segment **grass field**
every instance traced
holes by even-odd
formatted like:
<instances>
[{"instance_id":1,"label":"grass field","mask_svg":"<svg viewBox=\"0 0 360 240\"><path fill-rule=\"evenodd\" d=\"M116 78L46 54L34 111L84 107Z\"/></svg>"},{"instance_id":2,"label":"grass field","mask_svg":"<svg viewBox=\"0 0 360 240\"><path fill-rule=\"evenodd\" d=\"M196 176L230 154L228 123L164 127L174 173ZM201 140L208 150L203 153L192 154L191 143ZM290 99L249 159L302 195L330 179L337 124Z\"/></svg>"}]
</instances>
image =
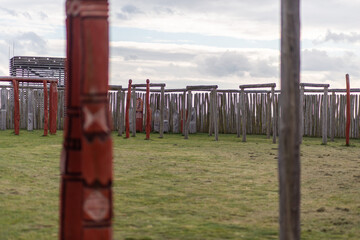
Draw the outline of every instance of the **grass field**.
<instances>
[{"instance_id":1,"label":"grass field","mask_svg":"<svg viewBox=\"0 0 360 240\"><path fill-rule=\"evenodd\" d=\"M181 135L166 135L162 140L154 133L151 141L144 141L145 135L139 133L136 138L126 139L113 134L114 145L114 239L122 240L200 239L278 239L278 189L277 166L277 146L263 136L248 136L248 143L243 143L234 135L219 135L219 143L204 134L190 135L189 140L184 140ZM42 137L42 131L27 132L22 130L19 137L14 135L11 130L0 132L0 239L57 239L58 232L59 158L62 141L62 131L55 136ZM344 147L344 139L337 139L326 146L321 145L321 138L305 138L301 147L302 177L301 223L302 239L360 239L360 140L351 140L351 147Z\"/></svg>"}]
</instances>

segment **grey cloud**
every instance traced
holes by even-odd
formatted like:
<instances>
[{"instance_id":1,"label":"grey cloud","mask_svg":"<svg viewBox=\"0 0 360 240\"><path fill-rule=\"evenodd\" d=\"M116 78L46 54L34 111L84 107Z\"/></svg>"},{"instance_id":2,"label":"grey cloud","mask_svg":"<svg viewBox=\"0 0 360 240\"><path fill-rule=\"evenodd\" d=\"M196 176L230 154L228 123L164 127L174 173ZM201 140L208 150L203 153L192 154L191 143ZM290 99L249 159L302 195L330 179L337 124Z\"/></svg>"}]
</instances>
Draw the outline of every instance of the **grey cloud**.
<instances>
[{"instance_id":1,"label":"grey cloud","mask_svg":"<svg viewBox=\"0 0 360 240\"><path fill-rule=\"evenodd\" d=\"M124 5L126 6L122 7L122 12L132 14L142 13L136 6L132 5L128 4L130 5Z\"/></svg>"},{"instance_id":2,"label":"grey cloud","mask_svg":"<svg viewBox=\"0 0 360 240\"><path fill-rule=\"evenodd\" d=\"M331 41L331 40L335 42L349 42L351 43L360 42L360 34L358 33L353 32L348 34L342 33L334 33L329 30L328 31L325 37L324 42Z\"/></svg>"},{"instance_id":3,"label":"grey cloud","mask_svg":"<svg viewBox=\"0 0 360 240\"><path fill-rule=\"evenodd\" d=\"M220 77L228 76L230 75L243 76L247 73L254 77L274 77L278 75L278 68L274 67L271 60L250 60L245 54L227 51L222 54L210 56L203 58L199 61L199 68L201 72L215 76Z\"/></svg>"},{"instance_id":4,"label":"grey cloud","mask_svg":"<svg viewBox=\"0 0 360 240\"><path fill-rule=\"evenodd\" d=\"M137 48L123 47L111 47L111 56L119 56L123 57L125 61L142 60L164 61L191 61L195 56L194 54L186 53L168 52L152 50L141 49Z\"/></svg>"},{"instance_id":5,"label":"grey cloud","mask_svg":"<svg viewBox=\"0 0 360 240\"><path fill-rule=\"evenodd\" d=\"M127 20L134 16L135 15L144 13L140 10L140 9L133 5L129 4L127 5L126 5L121 8L121 12L117 12L116 15L117 18L123 20Z\"/></svg>"},{"instance_id":6,"label":"grey cloud","mask_svg":"<svg viewBox=\"0 0 360 240\"><path fill-rule=\"evenodd\" d=\"M40 36L33 32L25 32L27 33L22 33L15 37L15 49L17 52L22 51L33 51L38 53L39 54L46 54L47 52L47 42ZM9 42L10 45L13 42Z\"/></svg>"},{"instance_id":7,"label":"grey cloud","mask_svg":"<svg viewBox=\"0 0 360 240\"><path fill-rule=\"evenodd\" d=\"M26 18L30 20L32 19L31 15L27 12L23 12L22 15Z\"/></svg>"},{"instance_id":8,"label":"grey cloud","mask_svg":"<svg viewBox=\"0 0 360 240\"><path fill-rule=\"evenodd\" d=\"M344 74L350 72L358 76L360 75L360 71L358 67L360 64L360 60L358 56L353 53L349 52L344 53L344 55L340 56L330 56L326 51L322 51L314 49L310 50L304 50L302 53L302 64L301 68L305 71L326 71L335 73L336 72Z\"/></svg>"},{"instance_id":9,"label":"grey cloud","mask_svg":"<svg viewBox=\"0 0 360 240\"><path fill-rule=\"evenodd\" d=\"M42 20L44 20L48 18L48 15L42 11L38 13L40 14L39 15Z\"/></svg>"},{"instance_id":10,"label":"grey cloud","mask_svg":"<svg viewBox=\"0 0 360 240\"><path fill-rule=\"evenodd\" d=\"M9 14L13 16L17 16L18 15L16 11L9 9L1 7L0 6L0 10L2 10L4 12Z\"/></svg>"}]
</instances>

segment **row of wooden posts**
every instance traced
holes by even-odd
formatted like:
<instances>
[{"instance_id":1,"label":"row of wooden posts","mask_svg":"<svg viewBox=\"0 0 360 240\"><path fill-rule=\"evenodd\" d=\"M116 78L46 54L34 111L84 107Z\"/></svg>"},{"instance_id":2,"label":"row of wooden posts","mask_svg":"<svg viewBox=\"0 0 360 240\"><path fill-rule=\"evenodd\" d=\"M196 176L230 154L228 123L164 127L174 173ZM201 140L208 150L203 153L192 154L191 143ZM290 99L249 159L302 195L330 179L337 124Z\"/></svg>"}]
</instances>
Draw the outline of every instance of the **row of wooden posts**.
<instances>
[{"instance_id":1,"label":"row of wooden posts","mask_svg":"<svg viewBox=\"0 0 360 240\"><path fill-rule=\"evenodd\" d=\"M185 89L166 89L164 84L153 84L152 87L157 86L162 88L160 90L152 89L150 94L151 122L151 129L161 134L169 132L174 133L183 133L187 138L189 133L208 133L218 139L218 133L228 133L240 135L246 142L246 134L265 134L268 138L272 135L274 143L278 134L280 114L279 107L279 91L275 91L275 84L241 85L239 90L218 90L216 86L189 86ZM346 109L346 99L345 90L339 89L330 89L328 84L301 84L300 94L302 103L300 108L303 121L300 121L302 136L308 136L323 137L323 143L327 143L327 136L332 140L336 137L345 137ZM20 90L20 129L44 129L44 92L42 88L22 86ZM111 86L109 93L109 107L114 129L121 135L125 132L125 119L127 91L123 90L120 86ZM130 111L130 129L132 136L136 136L136 126L141 118L142 129L145 129L146 120L145 91L135 84L132 88ZM13 88L2 86L1 91L1 112L0 119L1 129L14 129L14 119ZM350 111L351 119L350 138L356 138L360 137L360 100L359 95L360 89L352 89ZM65 110L64 106L65 102L64 90L59 87L58 98L59 106L57 110L57 129L63 129ZM269 90L247 90L255 87L270 88ZM136 106L141 102L141 110ZM320 86L322 89L313 89Z\"/></svg>"}]
</instances>

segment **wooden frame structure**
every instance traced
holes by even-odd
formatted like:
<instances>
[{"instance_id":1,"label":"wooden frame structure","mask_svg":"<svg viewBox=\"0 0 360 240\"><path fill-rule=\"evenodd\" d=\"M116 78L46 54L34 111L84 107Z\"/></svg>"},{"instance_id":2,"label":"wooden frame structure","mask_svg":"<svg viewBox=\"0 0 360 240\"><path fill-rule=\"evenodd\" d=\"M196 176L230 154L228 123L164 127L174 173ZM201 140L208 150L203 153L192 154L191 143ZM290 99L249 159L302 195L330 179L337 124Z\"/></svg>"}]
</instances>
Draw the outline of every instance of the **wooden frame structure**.
<instances>
[{"instance_id":1,"label":"wooden frame structure","mask_svg":"<svg viewBox=\"0 0 360 240\"><path fill-rule=\"evenodd\" d=\"M57 86L58 80L51 78L38 78L16 77L0 77L0 82L11 82L13 86L14 92L14 127L15 135L19 135L20 123L20 118L19 95L19 82L38 83L42 83L44 91L44 136L47 136L48 132L49 115L48 112L48 97L47 84L50 83L50 96L49 100L50 110L50 134L56 134L56 126L57 104L58 106L57 99L57 91L58 93Z\"/></svg>"},{"instance_id":2,"label":"wooden frame structure","mask_svg":"<svg viewBox=\"0 0 360 240\"><path fill-rule=\"evenodd\" d=\"M132 104L133 108L132 115L132 137L136 136L136 94L136 88L146 87L146 128L145 126L146 134L146 140L150 140L150 127L151 129L150 122L151 117L150 104L150 87L160 87L161 96L160 101L160 126L159 130L160 138L163 138L164 130L164 116L165 94L165 89L166 83L150 83L150 79L146 79L146 84L131 84L129 79L129 85L128 89L126 113L126 129L130 128L129 123L129 119L130 99L132 99ZM127 139L128 137L128 130L127 131ZM142 91L144 89L137 89ZM132 92L129 90L132 89Z\"/></svg>"},{"instance_id":3,"label":"wooden frame structure","mask_svg":"<svg viewBox=\"0 0 360 240\"><path fill-rule=\"evenodd\" d=\"M323 106L322 119L322 144L326 145L327 143L327 122L328 116L327 112L328 104L328 90L330 86L329 84L325 84L305 83L300 83L300 108L299 106L300 114L300 119L299 123L300 125L300 143L302 142L302 138L304 134L304 117L303 106L305 87L315 87L324 88Z\"/></svg>"},{"instance_id":4,"label":"wooden frame structure","mask_svg":"<svg viewBox=\"0 0 360 240\"><path fill-rule=\"evenodd\" d=\"M183 114L182 118L183 120L183 127L182 127L185 140L186 139L188 139L190 123L192 107L192 98L191 91L210 91L210 115L209 136L211 136L213 132L215 136L215 141L218 141L218 123L217 125L218 117L218 113L215 106L217 106L217 91L218 85L197 85L193 86L187 86L184 92L183 104ZM187 94L187 108L185 108L185 97ZM187 109L187 113L186 115L186 110L184 109Z\"/></svg>"},{"instance_id":5,"label":"wooden frame structure","mask_svg":"<svg viewBox=\"0 0 360 240\"><path fill-rule=\"evenodd\" d=\"M267 84L258 84L240 85L239 87L241 90L241 97L242 105L241 103L242 121L242 135L243 133L242 141L246 143L246 130L247 132L246 125L246 118L247 120L245 104L246 98L245 93L245 89L252 88L266 88L270 87L271 89L271 97L273 105L273 117L274 115L273 124L273 143L276 143L276 136L277 132L276 127L276 120L277 122L276 116L275 95L275 90L276 84L274 83L271 83ZM267 131L267 137L270 138L270 126L271 118L269 118L271 111L269 107L267 110L268 113L267 126L268 133ZM239 113L238 118L241 117ZM240 120L237 121L240 122Z\"/></svg>"}]
</instances>

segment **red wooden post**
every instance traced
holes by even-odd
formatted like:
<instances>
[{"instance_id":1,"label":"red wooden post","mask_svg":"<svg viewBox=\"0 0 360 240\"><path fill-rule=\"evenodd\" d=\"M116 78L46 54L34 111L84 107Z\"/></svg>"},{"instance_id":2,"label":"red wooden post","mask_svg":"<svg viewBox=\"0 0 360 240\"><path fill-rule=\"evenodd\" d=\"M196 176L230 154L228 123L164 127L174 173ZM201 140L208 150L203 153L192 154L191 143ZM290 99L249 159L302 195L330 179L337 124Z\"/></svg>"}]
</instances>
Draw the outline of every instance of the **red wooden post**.
<instances>
[{"instance_id":1,"label":"red wooden post","mask_svg":"<svg viewBox=\"0 0 360 240\"><path fill-rule=\"evenodd\" d=\"M83 80L81 87L82 130L82 155L83 193L83 240L98 239L107 240L112 238L111 219L112 221L112 150L111 127L111 119L109 111L108 86L109 39L108 25L108 4L107 0L94 0L90 2L83 0L84 12L79 14L82 16L81 43L82 48L83 64L82 74Z\"/></svg>"},{"instance_id":2,"label":"red wooden post","mask_svg":"<svg viewBox=\"0 0 360 240\"><path fill-rule=\"evenodd\" d=\"M129 138L130 137L129 130L130 126L129 128L129 112L131 101L130 103L131 99L131 87L132 81L130 78L128 86L128 91L126 105L125 122L126 138Z\"/></svg>"},{"instance_id":3,"label":"red wooden post","mask_svg":"<svg viewBox=\"0 0 360 240\"><path fill-rule=\"evenodd\" d=\"M346 146L349 146L349 142L350 128L350 95L350 83L349 74L346 74L346 79L347 97L346 115L347 116L346 121Z\"/></svg>"},{"instance_id":4,"label":"red wooden post","mask_svg":"<svg viewBox=\"0 0 360 240\"><path fill-rule=\"evenodd\" d=\"M112 195L111 189L112 175L112 143L110 135L110 123L107 94L108 88L108 17L108 4L106 0L67 0L66 5L67 21L66 19L67 31L66 104L67 110L64 133L64 145L61 157L61 205L60 212L61 220L59 239L74 240L111 239Z\"/></svg>"},{"instance_id":5,"label":"red wooden post","mask_svg":"<svg viewBox=\"0 0 360 240\"><path fill-rule=\"evenodd\" d=\"M48 132L48 120L49 116L48 111L48 98L47 85L47 81L43 81L44 95L44 134L42 135L47 136Z\"/></svg>"},{"instance_id":6,"label":"red wooden post","mask_svg":"<svg viewBox=\"0 0 360 240\"><path fill-rule=\"evenodd\" d=\"M14 91L14 127L15 135L19 135L19 125L20 119L19 102L19 82L15 80L12 80L13 87Z\"/></svg>"},{"instance_id":7,"label":"red wooden post","mask_svg":"<svg viewBox=\"0 0 360 240\"><path fill-rule=\"evenodd\" d=\"M57 114L58 96L57 83L53 82L50 85L50 94L49 101L50 117L49 115L50 121L50 134L56 134L56 124Z\"/></svg>"},{"instance_id":8,"label":"red wooden post","mask_svg":"<svg viewBox=\"0 0 360 240\"><path fill-rule=\"evenodd\" d=\"M146 87L146 140L149 140L150 138L150 132L151 128L150 123L151 118L150 101L150 85L149 87L150 82L148 78L146 81L147 86Z\"/></svg>"}]
</instances>

